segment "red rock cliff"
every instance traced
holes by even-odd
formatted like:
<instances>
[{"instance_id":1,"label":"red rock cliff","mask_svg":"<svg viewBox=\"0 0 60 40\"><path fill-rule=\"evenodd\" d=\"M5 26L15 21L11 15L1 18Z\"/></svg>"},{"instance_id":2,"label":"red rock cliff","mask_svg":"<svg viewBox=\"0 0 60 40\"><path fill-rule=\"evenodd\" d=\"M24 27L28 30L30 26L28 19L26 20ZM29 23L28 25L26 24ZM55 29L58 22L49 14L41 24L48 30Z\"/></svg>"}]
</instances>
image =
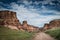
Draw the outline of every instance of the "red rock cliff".
<instances>
[{"instance_id":1,"label":"red rock cliff","mask_svg":"<svg viewBox=\"0 0 60 40\"><path fill-rule=\"evenodd\" d=\"M28 32L38 31L39 29L39 28L28 24L27 21L23 21L23 24L20 23L16 16L16 12L10 11L4 10L6 11L0 11L0 25L2 25L11 29L15 29L19 30L30 31Z\"/></svg>"},{"instance_id":2,"label":"red rock cliff","mask_svg":"<svg viewBox=\"0 0 60 40\"><path fill-rule=\"evenodd\" d=\"M0 20L3 20L1 21L0 21L0 25L3 25L12 29L18 29L20 26L21 25L19 21L16 16L16 12L9 11L5 10L6 11L0 11Z\"/></svg>"},{"instance_id":3,"label":"red rock cliff","mask_svg":"<svg viewBox=\"0 0 60 40\"><path fill-rule=\"evenodd\" d=\"M27 30L29 32L34 32L32 31L37 32L39 31L39 27L38 27L31 25L28 24L27 21L23 21L23 24L22 25L24 30Z\"/></svg>"},{"instance_id":4,"label":"red rock cliff","mask_svg":"<svg viewBox=\"0 0 60 40\"><path fill-rule=\"evenodd\" d=\"M53 20L48 23L50 24L45 24L43 29L45 29L45 30L57 27L60 27L60 19L55 19L57 20Z\"/></svg>"}]
</instances>

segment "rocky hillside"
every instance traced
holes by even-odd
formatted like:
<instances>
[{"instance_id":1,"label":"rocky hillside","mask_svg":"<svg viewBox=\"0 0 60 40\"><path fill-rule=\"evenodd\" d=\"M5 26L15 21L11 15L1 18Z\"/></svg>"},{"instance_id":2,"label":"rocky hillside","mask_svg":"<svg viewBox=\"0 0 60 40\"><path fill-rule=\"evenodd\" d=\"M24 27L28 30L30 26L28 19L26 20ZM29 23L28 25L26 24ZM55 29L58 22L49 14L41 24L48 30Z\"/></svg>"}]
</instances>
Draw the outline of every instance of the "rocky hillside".
<instances>
[{"instance_id":1,"label":"rocky hillside","mask_svg":"<svg viewBox=\"0 0 60 40\"><path fill-rule=\"evenodd\" d=\"M28 21L23 21L22 27L23 26L22 28L30 32L34 32L32 31L36 32L40 31L40 28L32 25L30 25L26 22Z\"/></svg>"},{"instance_id":2,"label":"rocky hillside","mask_svg":"<svg viewBox=\"0 0 60 40\"><path fill-rule=\"evenodd\" d=\"M2 25L11 29L22 30L27 31L31 32L29 31L34 31L39 30L39 28L31 25L27 24L27 21L23 21L23 24L21 24L17 18L16 13L16 12L6 10L4 11L0 11L0 25Z\"/></svg>"},{"instance_id":3,"label":"rocky hillside","mask_svg":"<svg viewBox=\"0 0 60 40\"><path fill-rule=\"evenodd\" d=\"M9 11L5 10L7 11L0 11L0 20L3 20L1 21L0 21L0 25L5 25L3 26L8 27L12 29L18 29L21 25L19 21L16 16L16 12Z\"/></svg>"},{"instance_id":4,"label":"rocky hillside","mask_svg":"<svg viewBox=\"0 0 60 40\"><path fill-rule=\"evenodd\" d=\"M43 29L45 29L45 30L57 27L60 27L60 19L55 19L57 20L53 20L48 23L50 24L45 23L47 24L45 24Z\"/></svg>"}]
</instances>

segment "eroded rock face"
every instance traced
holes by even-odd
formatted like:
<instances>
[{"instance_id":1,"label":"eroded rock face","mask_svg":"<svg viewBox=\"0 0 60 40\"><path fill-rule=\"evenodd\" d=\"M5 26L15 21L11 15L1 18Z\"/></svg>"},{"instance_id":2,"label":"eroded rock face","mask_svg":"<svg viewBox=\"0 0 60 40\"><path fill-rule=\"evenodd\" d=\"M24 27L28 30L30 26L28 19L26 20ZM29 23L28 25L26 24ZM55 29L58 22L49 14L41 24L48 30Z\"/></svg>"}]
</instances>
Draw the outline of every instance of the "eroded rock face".
<instances>
[{"instance_id":1,"label":"eroded rock face","mask_svg":"<svg viewBox=\"0 0 60 40\"><path fill-rule=\"evenodd\" d=\"M1 22L0 20L0 25L4 25L10 28L14 27L14 29L18 29L18 26L20 29L20 25L21 25L19 21L16 16L16 12L9 11L5 10L7 11L0 11L0 18ZM12 27L10 27L11 24Z\"/></svg>"},{"instance_id":2,"label":"eroded rock face","mask_svg":"<svg viewBox=\"0 0 60 40\"><path fill-rule=\"evenodd\" d=\"M13 11L4 10L6 11L0 11L0 25L5 25L3 26L7 27L11 29L13 29L25 31L31 32L40 30L39 29L39 28L28 24L27 21L23 21L23 24L20 23L16 16L16 12L11 12Z\"/></svg>"},{"instance_id":3,"label":"eroded rock face","mask_svg":"<svg viewBox=\"0 0 60 40\"><path fill-rule=\"evenodd\" d=\"M31 32L35 31L39 31L39 28L28 24L27 21L23 21L22 25L17 18L16 16L16 12L10 11L4 10L6 11L0 11L0 25L2 25L11 29L13 29L25 31Z\"/></svg>"},{"instance_id":4,"label":"eroded rock face","mask_svg":"<svg viewBox=\"0 0 60 40\"><path fill-rule=\"evenodd\" d=\"M53 20L49 23L50 25L50 27L60 27L60 19L56 19L58 20Z\"/></svg>"},{"instance_id":5,"label":"eroded rock face","mask_svg":"<svg viewBox=\"0 0 60 40\"><path fill-rule=\"evenodd\" d=\"M24 30L28 31L29 32L34 32L32 31L37 32L39 31L39 27L38 27L31 25L28 24L27 21L23 21L23 24L22 25Z\"/></svg>"},{"instance_id":6,"label":"eroded rock face","mask_svg":"<svg viewBox=\"0 0 60 40\"><path fill-rule=\"evenodd\" d=\"M48 23L50 24L45 24L43 29L45 30L57 27L60 27L60 19L55 19L57 20L53 20Z\"/></svg>"},{"instance_id":7,"label":"eroded rock face","mask_svg":"<svg viewBox=\"0 0 60 40\"><path fill-rule=\"evenodd\" d=\"M46 23L44 26L44 30L46 30L50 28L49 26L50 25Z\"/></svg>"}]
</instances>

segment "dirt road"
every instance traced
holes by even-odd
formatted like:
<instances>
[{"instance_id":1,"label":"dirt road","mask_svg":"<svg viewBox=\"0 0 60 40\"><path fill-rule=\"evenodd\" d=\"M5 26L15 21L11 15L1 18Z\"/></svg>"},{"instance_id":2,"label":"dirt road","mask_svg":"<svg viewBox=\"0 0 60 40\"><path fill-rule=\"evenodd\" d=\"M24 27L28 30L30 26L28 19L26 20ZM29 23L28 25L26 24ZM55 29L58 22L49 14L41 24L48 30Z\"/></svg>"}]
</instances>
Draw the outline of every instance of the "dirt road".
<instances>
[{"instance_id":1,"label":"dirt road","mask_svg":"<svg viewBox=\"0 0 60 40\"><path fill-rule=\"evenodd\" d=\"M38 33L37 33L33 39L34 40L56 40L53 38L49 35L42 32Z\"/></svg>"}]
</instances>

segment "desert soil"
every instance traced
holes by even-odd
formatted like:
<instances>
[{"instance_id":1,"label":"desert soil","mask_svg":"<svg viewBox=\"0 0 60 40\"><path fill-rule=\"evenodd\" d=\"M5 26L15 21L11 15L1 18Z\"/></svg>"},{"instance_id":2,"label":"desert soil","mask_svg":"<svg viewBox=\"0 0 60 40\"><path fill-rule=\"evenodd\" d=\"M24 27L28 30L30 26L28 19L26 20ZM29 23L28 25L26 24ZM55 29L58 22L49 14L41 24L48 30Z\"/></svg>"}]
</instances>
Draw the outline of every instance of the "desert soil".
<instances>
[{"instance_id":1,"label":"desert soil","mask_svg":"<svg viewBox=\"0 0 60 40\"><path fill-rule=\"evenodd\" d=\"M33 40L56 40L54 38L47 34L43 32L39 32L41 33L37 33L34 37Z\"/></svg>"}]
</instances>

